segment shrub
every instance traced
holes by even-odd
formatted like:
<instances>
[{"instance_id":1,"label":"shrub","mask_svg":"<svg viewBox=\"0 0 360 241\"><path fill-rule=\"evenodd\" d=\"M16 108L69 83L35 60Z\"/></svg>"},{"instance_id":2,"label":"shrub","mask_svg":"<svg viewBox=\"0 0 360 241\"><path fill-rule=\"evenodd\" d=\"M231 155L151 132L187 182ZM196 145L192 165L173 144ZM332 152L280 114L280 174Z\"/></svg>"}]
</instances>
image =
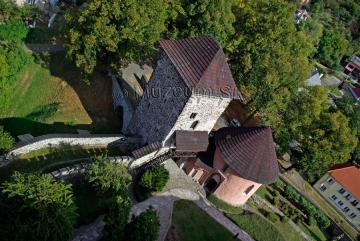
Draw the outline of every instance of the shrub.
<instances>
[{"instance_id":1,"label":"shrub","mask_svg":"<svg viewBox=\"0 0 360 241\"><path fill-rule=\"evenodd\" d=\"M317 223L315 218L313 216L309 216L308 220L306 221L308 221L308 225L311 226L316 226Z\"/></svg>"},{"instance_id":2,"label":"shrub","mask_svg":"<svg viewBox=\"0 0 360 241\"><path fill-rule=\"evenodd\" d=\"M288 218L288 217L284 215L284 216L281 217L281 222L283 223L287 223L289 219Z\"/></svg>"},{"instance_id":3,"label":"shrub","mask_svg":"<svg viewBox=\"0 0 360 241\"><path fill-rule=\"evenodd\" d=\"M274 187L278 189L282 189L283 187L283 185L282 181L278 178L277 178L273 185L274 185Z\"/></svg>"},{"instance_id":4,"label":"shrub","mask_svg":"<svg viewBox=\"0 0 360 241\"><path fill-rule=\"evenodd\" d=\"M0 215L0 236L5 240L30 240L28 241L50 240L57 241L68 240L73 231L73 227L77 216L76 207L74 203L72 190L70 185L55 181L52 177L45 175L22 174L16 171L8 182L3 183L1 205L2 215Z\"/></svg>"},{"instance_id":5,"label":"shrub","mask_svg":"<svg viewBox=\"0 0 360 241\"><path fill-rule=\"evenodd\" d=\"M2 126L0 126L0 154L2 154L9 150L10 150L14 143L14 139L9 133L5 132Z\"/></svg>"},{"instance_id":6,"label":"shrub","mask_svg":"<svg viewBox=\"0 0 360 241\"><path fill-rule=\"evenodd\" d=\"M116 196L113 205L111 206L109 211L105 218L104 217L105 225L103 232L103 236L102 239L108 241L115 241L122 240L124 236L124 231L127 224L127 223L131 208L131 200L127 197Z\"/></svg>"},{"instance_id":7,"label":"shrub","mask_svg":"<svg viewBox=\"0 0 360 241\"><path fill-rule=\"evenodd\" d=\"M128 173L126 165L119 163L112 163L104 156L96 157L96 158L94 163L90 165L85 174L88 182L95 186L99 193L108 194L115 196L118 194L122 194L127 193L128 187L131 181L131 175Z\"/></svg>"},{"instance_id":8,"label":"shrub","mask_svg":"<svg viewBox=\"0 0 360 241\"><path fill-rule=\"evenodd\" d=\"M159 230L160 225L160 221L155 211L151 205L147 210L136 217L133 216L132 220L128 225L126 228L126 233L125 237L127 241L155 241L157 238Z\"/></svg>"},{"instance_id":9,"label":"shrub","mask_svg":"<svg viewBox=\"0 0 360 241\"><path fill-rule=\"evenodd\" d=\"M151 192L158 192L162 191L166 184L169 179L169 173L167 169L162 165L158 165L158 166L149 169L144 172L140 179L140 180L139 184L146 189Z\"/></svg>"},{"instance_id":10,"label":"shrub","mask_svg":"<svg viewBox=\"0 0 360 241\"><path fill-rule=\"evenodd\" d=\"M268 213L267 217L270 221L274 223L278 221L279 221L280 218L279 217L276 213L271 212L269 213Z\"/></svg>"}]
</instances>

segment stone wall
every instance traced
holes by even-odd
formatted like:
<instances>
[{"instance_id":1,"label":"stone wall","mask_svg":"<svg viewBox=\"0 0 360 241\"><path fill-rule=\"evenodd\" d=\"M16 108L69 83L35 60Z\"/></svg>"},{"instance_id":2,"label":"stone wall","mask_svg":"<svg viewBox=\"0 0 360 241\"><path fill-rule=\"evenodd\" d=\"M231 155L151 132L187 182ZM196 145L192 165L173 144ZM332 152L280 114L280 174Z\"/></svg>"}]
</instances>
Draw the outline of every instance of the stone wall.
<instances>
[{"instance_id":1,"label":"stone wall","mask_svg":"<svg viewBox=\"0 0 360 241\"><path fill-rule=\"evenodd\" d=\"M148 144L159 141L163 141L173 127L176 121L189 97L189 91L172 63L165 53L162 50L156 67L142 97L139 104L136 109L128 128L128 134L141 136L144 144L148 142Z\"/></svg>"},{"instance_id":2,"label":"stone wall","mask_svg":"<svg viewBox=\"0 0 360 241\"><path fill-rule=\"evenodd\" d=\"M28 142L19 142L7 155L8 159L9 158L30 152L36 150L48 147L54 147L64 145L68 145L73 146L77 145L86 146L102 146L106 147L109 146L122 144L127 143L136 143L137 140L132 138L127 138L122 135L88 135L66 134L50 134L36 137L32 140Z\"/></svg>"},{"instance_id":3,"label":"stone wall","mask_svg":"<svg viewBox=\"0 0 360 241\"><path fill-rule=\"evenodd\" d=\"M167 145L171 144L171 137L175 130L188 130L205 131L210 132L214 126L216 122L221 115L229 104L231 100L230 98L225 98L206 95L192 94L182 111L177 120L175 124L165 138L165 144ZM195 129L192 129L191 126L195 121L198 121L198 124ZM190 118L192 112L196 114L195 118Z\"/></svg>"}]
</instances>

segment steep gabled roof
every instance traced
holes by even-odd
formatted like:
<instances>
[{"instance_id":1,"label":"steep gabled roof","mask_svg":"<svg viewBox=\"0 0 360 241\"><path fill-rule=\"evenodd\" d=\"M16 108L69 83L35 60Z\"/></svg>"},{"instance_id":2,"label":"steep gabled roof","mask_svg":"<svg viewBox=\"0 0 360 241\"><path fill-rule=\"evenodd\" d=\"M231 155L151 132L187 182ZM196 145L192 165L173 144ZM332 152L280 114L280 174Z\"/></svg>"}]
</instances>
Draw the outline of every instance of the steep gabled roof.
<instances>
[{"instance_id":1,"label":"steep gabled roof","mask_svg":"<svg viewBox=\"0 0 360 241\"><path fill-rule=\"evenodd\" d=\"M207 131L191 131L181 130L177 130L175 131L176 139L176 151L179 152L201 152L206 151L209 144L208 133Z\"/></svg>"},{"instance_id":2,"label":"steep gabled roof","mask_svg":"<svg viewBox=\"0 0 360 241\"><path fill-rule=\"evenodd\" d=\"M213 38L207 37L202 37L200 38L187 38L175 41L169 40L160 40L159 42L161 47L174 65L180 75L189 89L195 92L202 93L231 98L242 99L241 95L237 88L228 65L223 51L218 43Z\"/></svg>"},{"instance_id":3,"label":"steep gabled roof","mask_svg":"<svg viewBox=\"0 0 360 241\"><path fill-rule=\"evenodd\" d=\"M360 171L357 167L353 166L343 166L345 167L341 167L337 168L335 167L329 171L329 175L332 177L342 186L355 197L359 200L360 200Z\"/></svg>"},{"instance_id":4,"label":"steep gabled roof","mask_svg":"<svg viewBox=\"0 0 360 241\"><path fill-rule=\"evenodd\" d=\"M226 127L215 132L215 141L216 147L220 149L221 155L224 161L242 177L246 179L251 180L258 183L265 184L273 183L279 174L277 158L275 151L275 144L272 137L272 130L268 127L251 127L247 128L241 127Z\"/></svg>"}]
</instances>

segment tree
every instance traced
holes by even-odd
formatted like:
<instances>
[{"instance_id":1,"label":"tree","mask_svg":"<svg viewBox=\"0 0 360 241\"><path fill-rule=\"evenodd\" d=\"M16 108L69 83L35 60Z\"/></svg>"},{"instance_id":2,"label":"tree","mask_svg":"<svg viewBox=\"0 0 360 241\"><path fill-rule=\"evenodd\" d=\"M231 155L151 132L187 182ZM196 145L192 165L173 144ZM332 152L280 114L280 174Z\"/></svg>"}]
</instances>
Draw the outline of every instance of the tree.
<instances>
[{"instance_id":1,"label":"tree","mask_svg":"<svg viewBox=\"0 0 360 241\"><path fill-rule=\"evenodd\" d=\"M167 169L166 169L164 165L159 165L157 166L146 170L142 176L141 176L139 184L146 189L151 192L158 192L162 191L169 179L169 173Z\"/></svg>"},{"instance_id":2,"label":"tree","mask_svg":"<svg viewBox=\"0 0 360 241\"><path fill-rule=\"evenodd\" d=\"M311 68L308 57L314 50L312 43L308 39L305 33L296 30L293 21L293 13L295 10L295 5L282 0L269 1L263 0L256 1L246 0L239 0L234 8L234 13L236 18L235 25L235 33L228 48L230 53L229 58L232 70L241 92L244 96L247 102L246 104L253 114L260 113L264 123L275 127L282 122L280 112L285 110L292 96L309 76Z\"/></svg>"},{"instance_id":3,"label":"tree","mask_svg":"<svg viewBox=\"0 0 360 241\"><path fill-rule=\"evenodd\" d=\"M307 35L312 42L314 46L317 46L319 43L323 33L323 28L324 30L323 24L317 18L313 17L312 17L304 21L302 21L299 26L299 29L307 34Z\"/></svg>"},{"instance_id":4,"label":"tree","mask_svg":"<svg viewBox=\"0 0 360 241\"><path fill-rule=\"evenodd\" d=\"M235 19L232 9L235 0L219 0L213 1L211 0L199 1L179 0L181 7L175 19L169 26L170 32L172 29L172 38L196 37L199 36L213 36L224 48L228 43L234 32L233 24Z\"/></svg>"},{"instance_id":5,"label":"tree","mask_svg":"<svg viewBox=\"0 0 360 241\"><path fill-rule=\"evenodd\" d=\"M126 240L131 241L153 241L157 240L158 232L159 232L160 222L155 210L154 210L152 206L150 206L147 210L136 217L133 216L131 223L127 226L126 231Z\"/></svg>"},{"instance_id":6,"label":"tree","mask_svg":"<svg viewBox=\"0 0 360 241\"><path fill-rule=\"evenodd\" d=\"M99 156L101 157L96 157L95 162L87 169L85 174L88 182L94 185L99 193L108 194L115 196L117 194L122 194L127 193L128 187L131 181L131 175L128 173L126 165L121 163L111 163L105 156Z\"/></svg>"},{"instance_id":7,"label":"tree","mask_svg":"<svg viewBox=\"0 0 360 241\"><path fill-rule=\"evenodd\" d=\"M19 21L14 21L9 23L3 24L0 25L0 40L22 40L26 38L28 31L24 23Z\"/></svg>"},{"instance_id":8,"label":"tree","mask_svg":"<svg viewBox=\"0 0 360 241\"><path fill-rule=\"evenodd\" d=\"M114 241L123 240L125 228L128 222L128 220L131 208L131 201L129 197L125 197L117 196L108 213L104 218L105 224L103 232L103 236L102 239L108 241Z\"/></svg>"},{"instance_id":9,"label":"tree","mask_svg":"<svg viewBox=\"0 0 360 241\"><path fill-rule=\"evenodd\" d=\"M9 133L5 132L2 126L0 126L0 154L2 154L9 150L10 150L13 145L15 141L14 139Z\"/></svg>"},{"instance_id":10,"label":"tree","mask_svg":"<svg viewBox=\"0 0 360 241\"><path fill-rule=\"evenodd\" d=\"M63 45L66 47L68 56L75 61L76 65L82 69L85 74L91 74L98 63L102 62L116 64L125 62L131 60L136 60L150 53L155 43L166 29L165 23L168 16L169 6L168 1L154 0L104 0L102 1L90 0L86 8L80 8L76 10L71 10L65 15L66 25L66 43Z\"/></svg>"},{"instance_id":11,"label":"tree","mask_svg":"<svg viewBox=\"0 0 360 241\"><path fill-rule=\"evenodd\" d=\"M22 174L16 171L9 181L5 182L2 186L1 202L2 214L0 218L0 234L3 240L15 241L19 240L32 240L36 241L47 240L62 241L68 239L72 233L77 215L72 192L70 185L55 181L51 176L47 175Z\"/></svg>"},{"instance_id":12,"label":"tree","mask_svg":"<svg viewBox=\"0 0 360 241\"><path fill-rule=\"evenodd\" d=\"M345 37L340 32L332 30L326 29L320 41L318 51L316 55L320 62L330 67L335 67L339 65L342 58L345 54L349 52L349 44Z\"/></svg>"}]
</instances>

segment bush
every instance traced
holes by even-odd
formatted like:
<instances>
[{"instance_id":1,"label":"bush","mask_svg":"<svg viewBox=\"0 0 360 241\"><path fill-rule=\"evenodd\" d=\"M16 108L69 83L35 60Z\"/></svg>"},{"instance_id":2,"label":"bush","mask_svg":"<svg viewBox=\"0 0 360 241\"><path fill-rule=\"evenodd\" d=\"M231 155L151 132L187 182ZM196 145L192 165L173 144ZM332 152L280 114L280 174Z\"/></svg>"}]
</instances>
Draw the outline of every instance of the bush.
<instances>
[{"instance_id":1,"label":"bush","mask_svg":"<svg viewBox=\"0 0 360 241\"><path fill-rule=\"evenodd\" d=\"M2 154L10 150L14 143L14 139L9 133L5 132L2 126L0 126L0 154Z\"/></svg>"},{"instance_id":2,"label":"bush","mask_svg":"<svg viewBox=\"0 0 360 241\"><path fill-rule=\"evenodd\" d=\"M86 178L88 182L95 186L99 193L108 194L114 196L118 194L124 194L128 192L128 187L131 181L131 175L128 173L126 165L119 163L112 163L104 156L96 157L96 158L94 163L90 165L85 174Z\"/></svg>"},{"instance_id":3,"label":"bush","mask_svg":"<svg viewBox=\"0 0 360 241\"><path fill-rule=\"evenodd\" d=\"M281 222L283 223L287 223L289 219L288 218L288 217L284 215L284 216L281 217Z\"/></svg>"},{"instance_id":4,"label":"bush","mask_svg":"<svg viewBox=\"0 0 360 241\"><path fill-rule=\"evenodd\" d=\"M131 200L127 197L116 196L113 205L111 206L109 211L107 215L106 215L104 219L105 223L105 227L104 227L102 240L111 241L115 241L122 240L124 236L124 231L127 224L131 208Z\"/></svg>"},{"instance_id":5,"label":"bush","mask_svg":"<svg viewBox=\"0 0 360 241\"><path fill-rule=\"evenodd\" d=\"M155 211L151 205L147 210L136 217L133 216L132 221L130 222L126 228L126 232L125 239L128 241L153 241L157 240L157 238L160 226L160 221Z\"/></svg>"},{"instance_id":6,"label":"bush","mask_svg":"<svg viewBox=\"0 0 360 241\"><path fill-rule=\"evenodd\" d=\"M2 213L0 216L0 235L4 241L11 240L27 240L31 241L48 240L59 241L68 240L73 231L73 227L75 223L77 215L75 203L74 203L72 190L70 185L55 181L51 176L47 175L22 174L16 171L11 179L3 184L0 206Z\"/></svg>"},{"instance_id":7,"label":"bush","mask_svg":"<svg viewBox=\"0 0 360 241\"><path fill-rule=\"evenodd\" d=\"M162 191L166 184L169 179L169 174L168 170L163 166L165 165L159 165L157 166L149 169L144 172L140 179L139 184L146 189L151 192L158 192Z\"/></svg>"},{"instance_id":8,"label":"bush","mask_svg":"<svg viewBox=\"0 0 360 241\"><path fill-rule=\"evenodd\" d=\"M279 216L275 213L271 212L269 213L268 213L267 217L270 221L274 223L280 220Z\"/></svg>"},{"instance_id":9,"label":"bush","mask_svg":"<svg viewBox=\"0 0 360 241\"><path fill-rule=\"evenodd\" d=\"M313 227L314 226L318 225L317 224L316 220L313 216L309 216L308 220L306 221L308 221L308 225Z\"/></svg>"}]
</instances>

